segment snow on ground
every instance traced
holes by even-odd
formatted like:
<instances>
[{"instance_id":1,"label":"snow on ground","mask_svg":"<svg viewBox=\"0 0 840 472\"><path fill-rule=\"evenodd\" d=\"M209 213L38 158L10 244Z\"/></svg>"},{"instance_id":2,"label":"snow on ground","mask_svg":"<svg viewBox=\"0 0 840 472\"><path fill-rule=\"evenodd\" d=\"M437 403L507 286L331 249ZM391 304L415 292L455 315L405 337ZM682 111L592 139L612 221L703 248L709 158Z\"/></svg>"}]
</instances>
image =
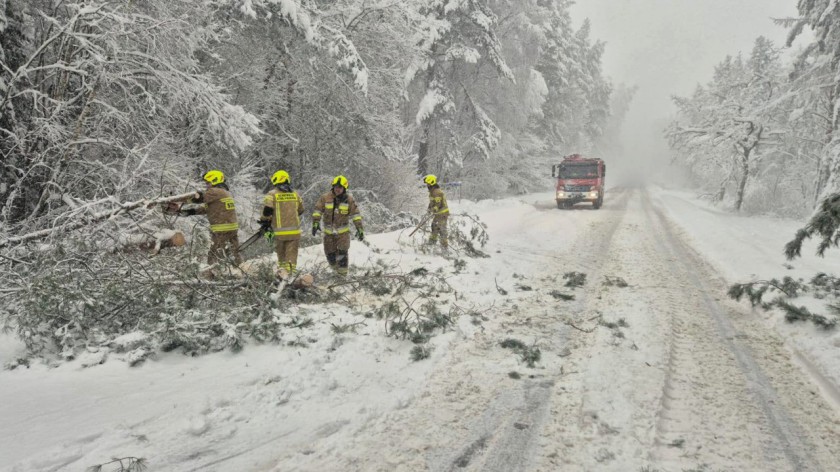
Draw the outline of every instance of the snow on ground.
<instances>
[{"instance_id":1,"label":"snow on ground","mask_svg":"<svg viewBox=\"0 0 840 472\"><path fill-rule=\"evenodd\" d=\"M431 358L418 362L410 361L411 342L386 337L382 320L364 317L364 306L343 303L298 306L282 315L290 320L310 317L314 323L304 329L288 328L280 345L248 346L240 353L219 353L193 358L163 353L135 368L115 360L83 369L80 360L51 368L41 365L0 372L0 471L78 470L122 456L147 457L150 470L182 471L345 470L637 470L644 466L666 464L663 472L697 466L703 461L718 465L747 465L739 470L767 470L766 465L798 460L798 455L768 456L765 448L779 439L761 411L748 403L755 386L744 387L742 370L725 351L732 339L707 337L712 322L693 320L711 304L672 268L674 255L656 253L662 237L648 227L653 220L639 192L619 189L609 195L603 210L556 210L550 193L495 201L450 202L454 212L477 213L488 225L490 258L471 260L459 271L452 260L418 252L407 243L407 231L369 236L369 245L353 242L350 259L356 275L388 264L406 272L420 267L444 273L455 292L436 299L445 312L456 305L483 314L482 323L465 316L448 332L433 338ZM687 238L733 282L754 274L764 277L815 270L827 261L806 257L791 271L784 270L782 256L770 249L794 232L797 222L738 217L714 210L684 194L658 189L653 198L684 229ZM771 318L775 326L817 361L824 372L840 372L830 348L837 339L804 326L791 327ZM810 436L833 437L830 414L806 409L793 417L808 424ZM533 369L499 342L509 337L541 349L542 358ZM791 406L784 384L780 390L760 389L774 411ZM589 275L586 288L563 288L563 272L583 271ZM324 259L320 246L302 249L300 267L313 267ZM20 346L0 336L0 360L8 360ZM630 285L625 288L605 284L606 276L624 277ZM356 333L336 333L332 326L357 324ZM824 447L802 452L824 462ZM793 376L782 368L772 371L773 381ZM557 290L576 297L568 302L551 295Z\"/></svg>"},{"instance_id":2,"label":"snow on ground","mask_svg":"<svg viewBox=\"0 0 840 472\"><path fill-rule=\"evenodd\" d=\"M0 365L4 365L23 352L24 345L15 337L11 334L7 334L0 332Z\"/></svg>"},{"instance_id":3,"label":"snow on ground","mask_svg":"<svg viewBox=\"0 0 840 472\"><path fill-rule=\"evenodd\" d=\"M784 246L805 223L791 219L767 217L744 216L727 212L697 198L690 192L658 188L653 191L657 202L667 211L669 218L680 226L694 247L703 254L730 283L743 283L758 280L780 279L785 276L808 281L819 272L840 275L840 251L831 248L822 258L815 255L816 244L812 241L803 247L802 257L788 262L783 253ZM835 385L840 385L840 336L838 330L827 332L810 323L788 324L779 311L765 313L758 310L789 342L791 346L806 356L806 364L813 362L821 375L825 376ZM824 304L804 296L792 302L807 306L817 312L825 314Z\"/></svg>"},{"instance_id":4,"label":"snow on ground","mask_svg":"<svg viewBox=\"0 0 840 472\"><path fill-rule=\"evenodd\" d=\"M147 457L153 470L259 470L268 466L284 448L300 451L316 438L345 437L370 418L410 402L456 338L470 336L475 329L468 319L462 319L455 331L434 338L432 358L419 363L410 361L411 342L385 337L383 321L367 319L342 304L297 307L285 317L308 316L316 322L311 328L284 333L284 346L247 346L240 354L218 353L195 358L169 353L135 368L116 360L84 369L79 360L51 368L41 365L0 372L0 416L5 424L0 433L0 471L77 470L121 456ZM550 240L527 237L510 246L505 240L516 239L522 227L547 224L535 205L513 200L453 203L453 211L478 212L488 224L492 239L486 250L494 256L488 259L469 259L466 271L449 279L464 307L489 307L497 296L497 284L514 292L514 273L530 273L557 249L575 239L575 218L554 221L546 227L558 235ZM397 264L403 272L419 267L452 271L452 261L432 255L423 255L406 245L407 231L369 236L369 246L353 242L350 262L357 274L378 266ZM301 250L300 268L322 263L321 246ZM332 325L361 323L357 334L334 334ZM7 361L20 346L5 336L0 354ZM529 198L551 203L550 194Z\"/></svg>"}]
</instances>

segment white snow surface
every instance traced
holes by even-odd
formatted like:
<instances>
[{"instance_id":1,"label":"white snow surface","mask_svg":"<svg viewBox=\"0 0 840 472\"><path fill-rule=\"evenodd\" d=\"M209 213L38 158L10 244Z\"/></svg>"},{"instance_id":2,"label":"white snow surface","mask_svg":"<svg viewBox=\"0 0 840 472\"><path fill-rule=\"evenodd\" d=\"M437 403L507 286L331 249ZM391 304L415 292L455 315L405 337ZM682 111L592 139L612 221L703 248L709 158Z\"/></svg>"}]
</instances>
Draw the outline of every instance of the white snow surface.
<instances>
[{"instance_id":1,"label":"white snow surface","mask_svg":"<svg viewBox=\"0 0 840 472\"><path fill-rule=\"evenodd\" d=\"M705 380L699 373L692 384L682 382L677 364L724 375L741 351L704 366L701 346L695 349L697 366L671 337L691 339L691 318L671 320L669 311L681 311L683 302L666 293L669 286L687 286L664 271L674 270L674 258L650 259L661 244L675 246L649 228L647 196L688 242L728 283L784 275L809 276L817 271L838 272L837 259L806 256L786 270L781 248L801 222L737 216L716 210L684 192L655 189L609 192L603 210L591 211L586 204L569 211L556 210L550 193L492 201L449 203L454 212L477 213L488 225L490 259L467 259L467 269L455 275L451 259L417 253L405 244L406 232L369 235L370 247L353 242L350 262L357 273L383 259L408 271L418 267L446 271L458 297L440 302L476 309L487 318L479 325L462 316L453 330L433 338L431 359L410 361L411 342L386 337L381 320L366 318L340 304L300 306L282 316L310 316L315 325L284 334L283 345L247 345L241 353L219 353L193 358L163 352L134 368L117 360L80 359L53 367L37 364L0 373L0 472L80 470L119 457L145 457L150 471L507 470L638 470L646 465L674 472L706 463L719 470L815 470L832 460L827 445L809 447L805 458L771 456L761 443L766 428L748 426L761 414L734 401L680 403L682 388ZM831 389L840 382L840 336L805 325L786 325L777 314L752 313L743 305L732 330L754 318L769 329L766 336L811 361L785 373L815 382L814 371L833 383L822 390L831 407ZM789 414L800 423L808 420L808 434L838 437L838 413L830 407L819 410L821 395L807 393L817 412ZM542 360L532 369L498 343L509 336L542 349ZM22 348L14 338L0 334L0 364L11 360ZM563 288L562 273L575 270L589 274L585 289ZM305 268L324 258L319 246L302 249L299 266ZM622 289L601 285L604 275L624 277L631 286ZM734 390L736 396L748 390L787 399L784 385L768 392L754 387ZM357 333L334 334L331 325L361 323ZM755 358L782 359L785 348L762 357L761 347L750 345ZM629 327L607 329L598 322L625 319ZM577 296L573 301L557 300L547 294L554 290ZM742 338L723 336L720 346ZM724 301L725 293L705 294Z\"/></svg>"},{"instance_id":2,"label":"white snow surface","mask_svg":"<svg viewBox=\"0 0 840 472\"><path fill-rule=\"evenodd\" d=\"M694 247L701 252L730 283L742 283L760 280L780 279L785 276L808 281L819 272L840 275L840 256L837 249L827 251L825 257L817 257L815 241L806 242L803 248L802 257L788 262L783 253L784 245L794 238L796 231L804 225L803 221L773 217L742 216L719 209L708 202L696 198L689 192L664 189L659 188L656 196L668 213L670 219L682 228ZM757 311L790 342L789 347L799 350L809 360L817 364L822 374L830 378L834 385L840 384L840 331L825 332L811 323L788 324L779 310L768 313ZM806 306L817 313L826 314L824 303L803 296L791 301L795 304Z\"/></svg>"}]
</instances>

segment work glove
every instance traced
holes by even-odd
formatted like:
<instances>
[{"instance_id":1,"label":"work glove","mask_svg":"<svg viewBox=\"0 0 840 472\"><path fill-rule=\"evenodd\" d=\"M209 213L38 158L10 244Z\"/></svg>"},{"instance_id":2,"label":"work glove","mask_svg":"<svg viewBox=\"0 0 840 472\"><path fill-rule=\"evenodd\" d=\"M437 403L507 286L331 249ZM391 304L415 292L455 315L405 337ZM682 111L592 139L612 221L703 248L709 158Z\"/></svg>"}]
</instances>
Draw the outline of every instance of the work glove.
<instances>
[{"instance_id":1,"label":"work glove","mask_svg":"<svg viewBox=\"0 0 840 472\"><path fill-rule=\"evenodd\" d=\"M192 216L196 214L196 210L192 208L184 210L180 210L177 212L181 215L190 216Z\"/></svg>"},{"instance_id":2,"label":"work glove","mask_svg":"<svg viewBox=\"0 0 840 472\"><path fill-rule=\"evenodd\" d=\"M315 236L317 232L321 230L320 225L321 224L317 221L314 221L312 225L312 236Z\"/></svg>"},{"instance_id":3,"label":"work glove","mask_svg":"<svg viewBox=\"0 0 840 472\"><path fill-rule=\"evenodd\" d=\"M268 220L266 220L261 219L256 222L260 225L260 231L263 233L271 232L271 222Z\"/></svg>"},{"instance_id":4,"label":"work glove","mask_svg":"<svg viewBox=\"0 0 840 472\"><path fill-rule=\"evenodd\" d=\"M357 228L356 235L356 239L360 241L363 241L364 239L364 230L361 228Z\"/></svg>"}]
</instances>

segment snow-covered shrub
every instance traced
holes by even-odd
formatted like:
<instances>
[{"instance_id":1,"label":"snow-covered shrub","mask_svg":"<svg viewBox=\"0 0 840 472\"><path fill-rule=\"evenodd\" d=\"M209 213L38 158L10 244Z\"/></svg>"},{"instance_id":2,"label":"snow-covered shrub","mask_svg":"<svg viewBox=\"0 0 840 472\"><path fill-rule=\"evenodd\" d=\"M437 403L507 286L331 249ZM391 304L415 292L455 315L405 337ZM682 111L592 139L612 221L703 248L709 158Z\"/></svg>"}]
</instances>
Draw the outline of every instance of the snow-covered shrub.
<instances>
[{"instance_id":1,"label":"snow-covered shrub","mask_svg":"<svg viewBox=\"0 0 840 472\"><path fill-rule=\"evenodd\" d=\"M463 195L471 199L486 199L550 190L553 184L550 175L550 158L545 156L545 142L531 134L516 136L505 134L501 144L487 161L469 161L462 170L460 178L463 182Z\"/></svg>"},{"instance_id":2,"label":"snow-covered shrub","mask_svg":"<svg viewBox=\"0 0 840 472\"><path fill-rule=\"evenodd\" d=\"M747 187L742 209L744 213L752 215L770 215L797 218L804 216L809 210L811 206L809 197L803 188L795 188L796 181L774 179L769 181L757 180Z\"/></svg>"}]
</instances>

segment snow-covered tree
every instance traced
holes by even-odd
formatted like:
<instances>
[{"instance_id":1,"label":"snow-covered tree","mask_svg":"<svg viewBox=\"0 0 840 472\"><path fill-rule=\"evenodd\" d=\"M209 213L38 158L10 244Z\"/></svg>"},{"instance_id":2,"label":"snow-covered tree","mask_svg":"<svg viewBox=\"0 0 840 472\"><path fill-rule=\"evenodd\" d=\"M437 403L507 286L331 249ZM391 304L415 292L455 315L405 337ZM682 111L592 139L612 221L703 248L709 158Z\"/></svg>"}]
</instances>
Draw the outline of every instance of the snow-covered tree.
<instances>
[{"instance_id":1,"label":"snow-covered tree","mask_svg":"<svg viewBox=\"0 0 840 472\"><path fill-rule=\"evenodd\" d=\"M238 2L219 10L220 38L213 43L202 64L220 80L235 102L260 119L262 132L242 158L241 166L252 166L257 177L256 185L263 188L269 175L280 168L290 171L295 185L303 191L305 199L314 199L336 174L345 174L350 180L358 197L370 198L392 209L400 208L404 202L403 184L415 174L410 168L410 134L400 112L403 89L403 71L408 65L414 47L404 33L409 26L400 5L385 1L344 0L317 5L313 3L306 9L310 33L295 26L281 14L281 5L275 2L250 3L256 20L240 11ZM331 38L353 38L352 51L365 66L366 80L364 88L355 81L356 75L336 55L328 39L316 41L309 37L329 34ZM237 18L236 27L229 28L223 20L229 17ZM350 51L349 43L341 43Z\"/></svg>"},{"instance_id":2,"label":"snow-covered tree","mask_svg":"<svg viewBox=\"0 0 840 472\"><path fill-rule=\"evenodd\" d=\"M536 121L536 131L553 146L569 152L587 152L592 149L594 141L601 137L609 112L611 86L602 75L601 62L604 46L601 42L591 43L589 21L585 22L579 30L574 31L568 8L571 2L562 0L547 14L545 26L545 49L536 68L545 79L548 89L548 95L543 107L542 119Z\"/></svg>"},{"instance_id":3,"label":"snow-covered tree","mask_svg":"<svg viewBox=\"0 0 840 472\"><path fill-rule=\"evenodd\" d=\"M803 241L813 236L820 236L818 251L821 256L829 246L836 246L839 240L840 216L837 209L840 198L840 137L837 132L840 127L840 8L835 0L799 0L798 5L799 18L778 21L790 27L788 46L808 27L814 32L813 39L804 47L795 64L794 81L802 109L800 115L809 115L817 124L817 135L811 141L820 145L815 154L818 170L815 183L817 207L809 222L784 249L789 258L799 256Z\"/></svg>"},{"instance_id":4,"label":"snow-covered tree","mask_svg":"<svg viewBox=\"0 0 840 472\"><path fill-rule=\"evenodd\" d=\"M502 47L496 34L498 19L486 0L429 0L417 2L418 33L415 39L418 55L405 74L405 87L410 88L414 82L418 82L421 95L414 119L420 130L418 156L418 166L421 174L431 171L438 172L461 167L466 153L475 153L487 159L499 140L501 131L470 92L469 85L470 75L481 74L481 66L486 63L503 79L515 82L515 77L502 54ZM467 134L466 140L459 132L457 118L466 120ZM467 112L457 117L455 112L462 108Z\"/></svg>"},{"instance_id":5,"label":"snow-covered tree","mask_svg":"<svg viewBox=\"0 0 840 472\"><path fill-rule=\"evenodd\" d=\"M772 106L781 94L781 65L778 49L766 38L760 37L756 41L750 57L745 60L740 56L728 57L716 67L713 79L706 87L699 87L691 98L674 98L679 111L678 120L672 124L668 131L672 146L685 151L685 157L691 167L697 164L709 168L708 163L697 162L712 159L717 160L712 167L722 170L718 198L722 198L727 186L731 181L735 183L734 207L738 212L743 205L747 184L758 168L761 159L767 155L764 148L778 143L779 129Z\"/></svg>"},{"instance_id":6,"label":"snow-covered tree","mask_svg":"<svg viewBox=\"0 0 840 472\"><path fill-rule=\"evenodd\" d=\"M463 168L453 168L446 177L463 180L467 194L485 197L508 191L523 192L542 188L550 161L567 152L592 152L594 142L604 129L607 118L611 85L601 74L602 45L590 44L588 26L576 30L572 28L568 10L570 2L560 1L529 0L518 2L495 0L487 3L499 19L495 32L507 65L515 77L514 81L504 79L490 62L480 62L474 69L465 64L453 69L452 78L465 85L453 96L454 110L451 121L455 144L463 146ZM498 133L488 133L494 128L477 126L474 111L477 105L494 124ZM559 40L580 53L574 56L561 54L552 56ZM495 149L475 146L494 134L499 137ZM576 112L563 114L554 111L567 105L576 100ZM571 71L581 70L580 80L573 80ZM548 81L543 73L553 73L553 81ZM548 133L549 129L557 130L556 134Z\"/></svg>"},{"instance_id":7,"label":"snow-covered tree","mask_svg":"<svg viewBox=\"0 0 840 472\"><path fill-rule=\"evenodd\" d=\"M22 4L3 0L0 4L0 65L0 95L7 96L9 91L10 81L15 73L24 63L26 59L25 52L28 47L29 38L25 35ZM20 160L21 151L8 144L15 135L15 127L29 122L32 108L32 101L23 96L7 98L4 108L0 108L0 133L4 133L0 141L0 151L4 157L5 164L0 167L0 205L4 205L11 190L10 183L16 180L12 165Z\"/></svg>"},{"instance_id":8,"label":"snow-covered tree","mask_svg":"<svg viewBox=\"0 0 840 472\"><path fill-rule=\"evenodd\" d=\"M535 68L539 60L545 38L543 27L550 2L531 0L520 2L508 2L500 0L491 2L491 6L501 20L497 29L497 35L502 46L502 52L516 80L512 81L501 79L494 71L472 74L471 98L480 102L482 107L499 129L498 145L489 152L489 156L475 155L465 160L464 167L449 174L450 178L461 180L468 195L485 198L509 191L520 193L538 188L547 168L544 161L545 143L532 133L531 122L542 117L542 106L548 93L547 86L543 77Z\"/></svg>"},{"instance_id":9,"label":"snow-covered tree","mask_svg":"<svg viewBox=\"0 0 840 472\"><path fill-rule=\"evenodd\" d=\"M391 207L405 180L415 176L408 162L418 152L421 170L448 173L451 178L504 174L503 189L522 191L537 177L545 154L562 152L555 145L588 146L602 133L607 119L610 87L599 71L603 45L591 43L587 25L576 31L570 27L568 0L415 0L397 3L390 0L212 0L200 3L157 0L116 4L101 1L68 1L0 2L0 131L4 135L0 145L0 216L10 234L43 224L60 225L82 213L107 211L114 202L184 185L208 168L218 168L257 186L276 168L286 168L312 193L336 173L347 173L373 195L387 195ZM389 178L377 178L384 169Z\"/></svg>"},{"instance_id":10,"label":"snow-covered tree","mask_svg":"<svg viewBox=\"0 0 840 472\"><path fill-rule=\"evenodd\" d=\"M820 157L819 172L817 179L817 187L819 198L825 197L829 193L840 191L840 138L837 133L840 122L840 8L835 0L799 0L798 4L799 18L779 21L791 27L788 38L788 45L791 45L807 26L814 31L814 38L804 47L795 65L795 71L801 91L811 96L812 112L819 112L820 104L824 102L827 106L829 113L822 115L830 124L822 139L826 144Z\"/></svg>"},{"instance_id":11,"label":"snow-covered tree","mask_svg":"<svg viewBox=\"0 0 840 472\"><path fill-rule=\"evenodd\" d=\"M44 0L32 0L21 12L33 29L21 56L5 55L3 89L0 93L0 109L4 110L2 154L4 180L11 183L2 194L0 217L8 223L26 226L58 225L83 213L102 209L116 200L140 196L167 182L183 182L183 175L191 172L188 159L190 151L182 148L183 143L201 140L234 153L247 148L259 131L257 119L232 103L208 76L199 73L195 53L206 40L203 29L194 27L193 21L202 15L201 7L164 1L117 5L95 1L55 3Z\"/></svg>"},{"instance_id":12,"label":"snow-covered tree","mask_svg":"<svg viewBox=\"0 0 840 472\"><path fill-rule=\"evenodd\" d=\"M621 141L621 130L631 104L638 90L638 86L629 86L622 84L618 84L612 91L610 95L609 113L605 123L603 125L603 132L595 144L600 156L602 154L605 158L621 155L623 151Z\"/></svg>"}]
</instances>

